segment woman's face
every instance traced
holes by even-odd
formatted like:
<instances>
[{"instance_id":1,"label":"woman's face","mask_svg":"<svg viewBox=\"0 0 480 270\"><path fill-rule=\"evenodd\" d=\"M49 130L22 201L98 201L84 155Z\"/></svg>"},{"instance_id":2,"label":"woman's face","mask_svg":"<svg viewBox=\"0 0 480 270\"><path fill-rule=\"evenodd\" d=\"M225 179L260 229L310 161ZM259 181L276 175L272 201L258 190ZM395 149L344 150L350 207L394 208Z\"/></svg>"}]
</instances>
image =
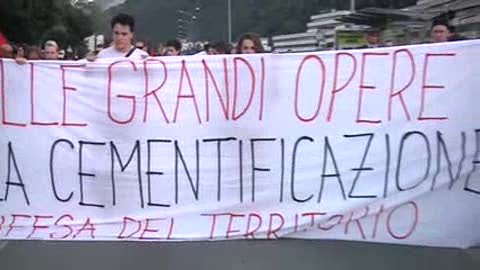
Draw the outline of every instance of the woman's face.
<instances>
[{"instance_id":1,"label":"woman's face","mask_svg":"<svg viewBox=\"0 0 480 270\"><path fill-rule=\"evenodd\" d=\"M241 50L241 54L252 54L256 53L256 48L254 43L253 40L248 39L244 39L242 43L240 48Z\"/></svg>"}]
</instances>

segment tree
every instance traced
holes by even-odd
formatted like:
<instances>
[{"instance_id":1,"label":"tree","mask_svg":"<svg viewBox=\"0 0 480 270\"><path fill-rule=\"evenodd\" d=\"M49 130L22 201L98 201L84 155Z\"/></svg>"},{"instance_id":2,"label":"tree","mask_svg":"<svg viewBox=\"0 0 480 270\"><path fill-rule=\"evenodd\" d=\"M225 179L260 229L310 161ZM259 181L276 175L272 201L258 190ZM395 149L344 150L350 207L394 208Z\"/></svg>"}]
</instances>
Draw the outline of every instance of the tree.
<instances>
[{"instance_id":1,"label":"tree","mask_svg":"<svg viewBox=\"0 0 480 270\"><path fill-rule=\"evenodd\" d=\"M0 24L2 27L1 31L13 42L22 42L39 45L48 39L52 39L57 41L61 47L65 47L69 45L74 47L81 46L85 37L91 35L94 29L93 21L89 15L81 8L72 6L70 0L44 0L40 1L32 0L0 0Z\"/></svg>"}]
</instances>

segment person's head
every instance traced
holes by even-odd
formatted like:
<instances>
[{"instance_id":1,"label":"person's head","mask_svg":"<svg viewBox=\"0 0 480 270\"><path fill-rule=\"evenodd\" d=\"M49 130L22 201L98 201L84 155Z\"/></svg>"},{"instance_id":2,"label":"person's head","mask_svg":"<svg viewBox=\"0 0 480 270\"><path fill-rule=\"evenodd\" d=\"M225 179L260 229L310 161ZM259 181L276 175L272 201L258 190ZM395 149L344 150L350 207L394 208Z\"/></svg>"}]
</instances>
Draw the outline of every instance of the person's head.
<instances>
[{"instance_id":1,"label":"person's head","mask_svg":"<svg viewBox=\"0 0 480 270\"><path fill-rule=\"evenodd\" d=\"M42 59L42 54L40 48L35 46L30 46L32 47L28 47L26 51L26 58L29 60L38 60Z\"/></svg>"},{"instance_id":2,"label":"person's head","mask_svg":"<svg viewBox=\"0 0 480 270\"><path fill-rule=\"evenodd\" d=\"M212 45L208 43L204 45L203 48L203 49L207 55L211 55L215 54L214 51L214 46L212 46Z\"/></svg>"},{"instance_id":3,"label":"person's head","mask_svg":"<svg viewBox=\"0 0 480 270\"><path fill-rule=\"evenodd\" d=\"M375 31L370 31L368 32L367 33L367 43L370 45L378 45L380 40L380 36L379 32Z\"/></svg>"},{"instance_id":4,"label":"person's head","mask_svg":"<svg viewBox=\"0 0 480 270\"><path fill-rule=\"evenodd\" d=\"M213 46L213 50L214 54L218 55L221 54L230 54L232 49L230 44L227 43L222 41L217 41Z\"/></svg>"},{"instance_id":5,"label":"person's head","mask_svg":"<svg viewBox=\"0 0 480 270\"><path fill-rule=\"evenodd\" d=\"M450 37L454 34L454 29L448 23L444 22L438 22L433 24L431 31L431 35L433 42L437 43L449 41Z\"/></svg>"},{"instance_id":6,"label":"person's head","mask_svg":"<svg viewBox=\"0 0 480 270\"><path fill-rule=\"evenodd\" d=\"M433 42L437 43L442 42L447 42L455 33L455 29L450 25L450 21L455 18L455 12L451 11L449 11L444 13L440 14L432 19L431 37Z\"/></svg>"},{"instance_id":7,"label":"person's head","mask_svg":"<svg viewBox=\"0 0 480 270\"><path fill-rule=\"evenodd\" d=\"M249 33L242 35L237 45L236 52L239 54L248 54L259 53L263 53L264 51L263 45L258 35L253 33Z\"/></svg>"},{"instance_id":8,"label":"person's head","mask_svg":"<svg viewBox=\"0 0 480 270\"><path fill-rule=\"evenodd\" d=\"M166 48L165 55L170 56L176 56L180 55L182 47L182 45L180 41L176 40L171 40L166 42Z\"/></svg>"},{"instance_id":9,"label":"person's head","mask_svg":"<svg viewBox=\"0 0 480 270\"><path fill-rule=\"evenodd\" d=\"M112 18L111 23L113 43L114 48L119 51L125 52L129 51L132 45L132 42L135 24L134 18L132 16L125 14L119 14Z\"/></svg>"},{"instance_id":10,"label":"person's head","mask_svg":"<svg viewBox=\"0 0 480 270\"><path fill-rule=\"evenodd\" d=\"M145 41L137 41L135 45L136 48L142 50L146 52L148 52L148 47Z\"/></svg>"},{"instance_id":11,"label":"person's head","mask_svg":"<svg viewBox=\"0 0 480 270\"><path fill-rule=\"evenodd\" d=\"M164 56L166 51L165 44L162 42L161 41L158 45L156 54L159 56Z\"/></svg>"},{"instance_id":12,"label":"person's head","mask_svg":"<svg viewBox=\"0 0 480 270\"><path fill-rule=\"evenodd\" d=\"M58 60L59 58L59 47L57 43L56 42L52 40L49 40L45 42L44 47L44 58L47 60Z\"/></svg>"},{"instance_id":13,"label":"person's head","mask_svg":"<svg viewBox=\"0 0 480 270\"><path fill-rule=\"evenodd\" d=\"M26 50L27 46L25 44L21 44L17 46L16 50L15 57L20 58L25 58L26 56Z\"/></svg>"}]
</instances>

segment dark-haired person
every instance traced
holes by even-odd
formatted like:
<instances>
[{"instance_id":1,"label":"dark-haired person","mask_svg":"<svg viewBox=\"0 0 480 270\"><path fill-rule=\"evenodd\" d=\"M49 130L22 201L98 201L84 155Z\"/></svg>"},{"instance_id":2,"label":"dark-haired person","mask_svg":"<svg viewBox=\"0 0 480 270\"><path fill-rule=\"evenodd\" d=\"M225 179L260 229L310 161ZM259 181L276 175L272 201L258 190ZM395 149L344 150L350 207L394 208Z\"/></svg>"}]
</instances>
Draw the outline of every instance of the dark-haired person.
<instances>
[{"instance_id":1,"label":"dark-haired person","mask_svg":"<svg viewBox=\"0 0 480 270\"><path fill-rule=\"evenodd\" d=\"M112 34L113 42L111 46L100 51L96 57L97 58L114 58L125 57L133 59L146 59L149 55L145 51L136 48L132 43L135 27L135 21L133 17L129 15L125 14L119 14L112 18L111 22ZM95 60L95 57L89 56L87 59L91 61Z\"/></svg>"},{"instance_id":2,"label":"dark-haired person","mask_svg":"<svg viewBox=\"0 0 480 270\"><path fill-rule=\"evenodd\" d=\"M449 40L452 35L451 29L449 25L445 23L436 23L432 26L431 33L432 41L435 43L446 42L450 41Z\"/></svg>"},{"instance_id":3,"label":"dark-haired person","mask_svg":"<svg viewBox=\"0 0 480 270\"><path fill-rule=\"evenodd\" d=\"M378 30L372 29L368 31L367 32L366 38L367 44L367 48L376 48L380 47L380 34Z\"/></svg>"},{"instance_id":4,"label":"dark-haired person","mask_svg":"<svg viewBox=\"0 0 480 270\"><path fill-rule=\"evenodd\" d=\"M203 46L203 51L204 51L206 55L212 55L216 54L214 52L214 46L211 44L208 43Z\"/></svg>"},{"instance_id":5,"label":"dark-haired person","mask_svg":"<svg viewBox=\"0 0 480 270\"><path fill-rule=\"evenodd\" d=\"M181 53L182 45L180 41L176 40L170 40L166 42L166 48L165 55L168 56L179 56Z\"/></svg>"},{"instance_id":6,"label":"dark-haired person","mask_svg":"<svg viewBox=\"0 0 480 270\"><path fill-rule=\"evenodd\" d=\"M16 58L26 58L26 53L28 46L25 44L20 44L16 47L15 51L14 56Z\"/></svg>"},{"instance_id":7,"label":"dark-haired person","mask_svg":"<svg viewBox=\"0 0 480 270\"><path fill-rule=\"evenodd\" d=\"M39 60L43 59L43 56L40 48L35 46L30 46L25 49L25 54L23 57L18 55L17 55L15 59L18 64L22 65L27 63L27 60Z\"/></svg>"},{"instance_id":8,"label":"dark-haired person","mask_svg":"<svg viewBox=\"0 0 480 270\"><path fill-rule=\"evenodd\" d=\"M230 44L223 41L219 41L214 43L213 48L214 54L219 55L230 54L232 50L232 46Z\"/></svg>"},{"instance_id":9,"label":"dark-haired person","mask_svg":"<svg viewBox=\"0 0 480 270\"><path fill-rule=\"evenodd\" d=\"M432 41L435 43L464 40L465 38L455 33L455 27L448 22L455 17L455 12L448 12L438 16L434 18L432 22L431 35Z\"/></svg>"},{"instance_id":10,"label":"dark-haired person","mask_svg":"<svg viewBox=\"0 0 480 270\"><path fill-rule=\"evenodd\" d=\"M251 33L246 33L240 37L238 44L237 42L236 53L239 54L249 54L260 53L264 53L264 48L259 36L257 34Z\"/></svg>"}]
</instances>

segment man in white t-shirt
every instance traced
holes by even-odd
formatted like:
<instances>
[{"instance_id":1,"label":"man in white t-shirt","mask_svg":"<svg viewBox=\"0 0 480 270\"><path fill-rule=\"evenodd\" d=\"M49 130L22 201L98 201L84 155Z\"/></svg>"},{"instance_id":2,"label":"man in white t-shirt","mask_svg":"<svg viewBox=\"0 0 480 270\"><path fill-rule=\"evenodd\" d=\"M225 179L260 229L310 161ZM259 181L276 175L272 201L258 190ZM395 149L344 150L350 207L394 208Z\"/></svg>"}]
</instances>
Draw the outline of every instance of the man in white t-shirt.
<instances>
[{"instance_id":1,"label":"man in white t-shirt","mask_svg":"<svg viewBox=\"0 0 480 270\"><path fill-rule=\"evenodd\" d=\"M133 17L129 15L125 14L117 14L111 21L112 33L113 41L113 45L100 51L97 56L90 56L86 58L90 61L93 61L99 58L113 58L126 57L132 59L146 59L149 55L145 51L138 49L132 44L134 29L135 22Z\"/></svg>"}]
</instances>

